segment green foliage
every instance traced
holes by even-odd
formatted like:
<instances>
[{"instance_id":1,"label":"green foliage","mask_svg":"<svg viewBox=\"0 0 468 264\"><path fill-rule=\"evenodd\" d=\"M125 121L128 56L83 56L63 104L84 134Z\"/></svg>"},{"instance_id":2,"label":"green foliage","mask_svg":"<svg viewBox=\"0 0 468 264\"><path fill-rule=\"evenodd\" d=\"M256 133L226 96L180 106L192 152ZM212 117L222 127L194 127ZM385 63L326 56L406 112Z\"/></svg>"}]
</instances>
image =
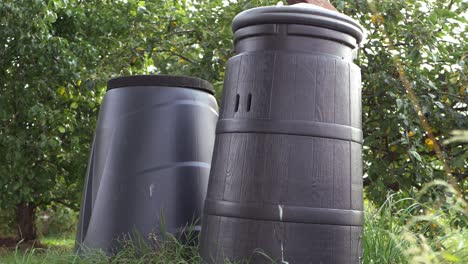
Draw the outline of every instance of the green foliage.
<instances>
[{"instance_id":1,"label":"green foliage","mask_svg":"<svg viewBox=\"0 0 468 264\"><path fill-rule=\"evenodd\" d=\"M51 203L60 203L77 210L98 108L105 90L105 81L112 76L155 73L192 75L202 77L215 84L218 97L221 93L225 62L233 54L230 24L234 16L241 11L252 7L277 3L271 0L211 1L168 1L34 0L5 0L0 2L0 114L0 219L13 216L12 208L21 203L29 203L47 212ZM466 89L466 13L468 2L460 0L440 1L419 0L413 1L402 0L350 1L336 0L332 1L338 9L360 21L367 31L367 40L360 51L357 63L361 66L363 75L363 102L364 154L366 196L378 205L383 205L387 192L394 192L400 197L413 197L428 183L438 179L448 179L447 172L453 176L461 197L466 199L468 146L459 140L443 145L439 143L450 138L449 132L468 128ZM441 186L430 189L417 203L432 203L438 210L451 212L450 225L466 227L465 215L459 211L450 211L447 202L451 198ZM395 205L402 209L409 205L402 202Z\"/></svg>"},{"instance_id":2,"label":"green foliage","mask_svg":"<svg viewBox=\"0 0 468 264\"><path fill-rule=\"evenodd\" d=\"M52 204L41 210L37 211L37 220L36 220L38 232L41 238L44 237L70 237L76 235L76 229L78 222L78 212L59 204L60 205Z\"/></svg>"},{"instance_id":3,"label":"green foliage","mask_svg":"<svg viewBox=\"0 0 468 264\"><path fill-rule=\"evenodd\" d=\"M128 19L124 14L127 7L123 4L110 5L97 1L28 1L1 1L0 6L0 79L2 95L0 99L0 146L4 156L0 161L0 207L5 208L14 206L22 202L40 206L44 206L54 201L66 204L73 208L77 208L97 111L103 91L103 81L113 72L120 72L119 57L108 58L108 51L120 52L120 47L112 39L127 36L129 29L115 23L112 18L116 16ZM99 7L107 11L98 14Z\"/></svg>"},{"instance_id":4,"label":"green foliage","mask_svg":"<svg viewBox=\"0 0 468 264\"><path fill-rule=\"evenodd\" d=\"M14 230L14 212L13 210L9 210L1 209L0 212L0 237L7 237L13 235L11 230Z\"/></svg>"},{"instance_id":5,"label":"green foliage","mask_svg":"<svg viewBox=\"0 0 468 264\"><path fill-rule=\"evenodd\" d=\"M468 143L468 130L455 130L451 132L452 137L443 142L446 144L449 144L459 142Z\"/></svg>"},{"instance_id":6,"label":"green foliage","mask_svg":"<svg viewBox=\"0 0 468 264\"><path fill-rule=\"evenodd\" d=\"M446 203L446 211L427 203L422 203L414 198L405 198L399 199L396 194L388 197L383 204L377 210L370 202L366 206L366 215L364 232L362 242L364 250L363 263L381 263L385 264L396 263L466 263L468 259L468 252L465 247L468 240L468 231L463 228L454 228L451 222L454 218L454 214L463 213L466 209L466 203L455 196ZM419 195L419 199L435 186L444 188L447 192L454 194L455 190L445 182L435 182L427 186Z\"/></svg>"},{"instance_id":7,"label":"green foliage","mask_svg":"<svg viewBox=\"0 0 468 264\"><path fill-rule=\"evenodd\" d=\"M23 203L44 208L52 202L63 204L77 210L98 108L105 90L105 81L112 76L147 73L182 74L199 76L213 82L219 91L222 83L225 62L232 53L230 22L239 11L259 5L266 5L269 1L242 1L230 3L221 0L213 1L105 1L51 0L47 1L8 0L0 2L0 93L0 148L4 156L0 160L0 208L11 208Z\"/></svg>"},{"instance_id":8,"label":"green foliage","mask_svg":"<svg viewBox=\"0 0 468 264\"><path fill-rule=\"evenodd\" d=\"M135 34L131 48L132 54L130 61L131 67L124 74L145 74L156 73L176 75L190 75L199 77L214 83L218 98L221 94L225 64L229 58L234 54L232 42L231 22L235 15L244 10L258 6L276 4L278 0L251 0L231 1L216 0L212 1L138 1L138 7L135 11L138 15L138 23L135 27L138 34Z\"/></svg>"},{"instance_id":9,"label":"green foliage","mask_svg":"<svg viewBox=\"0 0 468 264\"><path fill-rule=\"evenodd\" d=\"M367 40L360 51L358 62L362 69L363 89L363 112L365 181L367 197L379 204L383 203L387 192L402 192L411 197L427 183L437 179L451 181L450 173L465 199L468 182L466 177L468 148L466 144L441 145L442 140L450 138L451 130L468 128L466 88L467 39L465 35L467 2L459 0L445 1L407 0L343 1L331 1L345 13L360 21L367 31ZM427 120L427 126L422 123Z\"/></svg>"}]
</instances>

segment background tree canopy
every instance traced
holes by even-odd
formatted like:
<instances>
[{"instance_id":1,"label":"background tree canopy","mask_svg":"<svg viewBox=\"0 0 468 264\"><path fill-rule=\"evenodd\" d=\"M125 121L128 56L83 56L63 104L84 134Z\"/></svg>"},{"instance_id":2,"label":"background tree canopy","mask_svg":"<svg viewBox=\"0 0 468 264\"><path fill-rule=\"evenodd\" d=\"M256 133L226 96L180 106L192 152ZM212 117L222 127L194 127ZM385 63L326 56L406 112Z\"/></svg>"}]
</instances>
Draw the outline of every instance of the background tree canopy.
<instances>
[{"instance_id":1,"label":"background tree canopy","mask_svg":"<svg viewBox=\"0 0 468 264\"><path fill-rule=\"evenodd\" d=\"M14 211L16 217L11 219L18 228L18 236L28 239L35 239L34 217L36 209L57 202L78 210L91 141L100 103L105 91L105 82L112 76L154 73L194 75L214 83L219 97L222 86L225 62L233 55L230 24L234 16L241 11L257 6L275 4L279 1L227 0L198 1L72 0L5 0L0 3L0 200L1 211ZM421 0L332 1L338 10L360 21L367 31L367 40L360 51L357 63L361 66L363 75L363 104L364 150L366 198L380 205L389 191L404 196L411 196L429 182L439 179L452 183L466 200L467 145L463 143L442 144L452 130L467 128L466 69L466 13L468 2L460 0L442 1ZM434 202L444 196L428 195L425 199Z\"/></svg>"}]
</instances>

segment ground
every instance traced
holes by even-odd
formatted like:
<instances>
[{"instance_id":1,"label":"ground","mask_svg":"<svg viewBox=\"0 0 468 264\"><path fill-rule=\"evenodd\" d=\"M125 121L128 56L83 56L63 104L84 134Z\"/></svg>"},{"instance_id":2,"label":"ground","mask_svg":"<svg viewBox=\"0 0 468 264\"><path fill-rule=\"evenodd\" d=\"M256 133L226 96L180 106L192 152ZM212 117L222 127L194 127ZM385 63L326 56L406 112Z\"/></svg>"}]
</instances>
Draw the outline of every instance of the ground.
<instances>
[{"instance_id":1,"label":"ground","mask_svg":"<svg viewBox=\"0 0 468 264\"><path fill-rule=\"evenodd\" d=\"M0 240L0 264L33 263L60 263L61 261L71 263L70 258L74 257L73 253L74 241L73 237L43 237L40 242L36 241L29 242L27 243L19 242L15 239L11 237L2 237Z\"/></svg>"}]
</instances>

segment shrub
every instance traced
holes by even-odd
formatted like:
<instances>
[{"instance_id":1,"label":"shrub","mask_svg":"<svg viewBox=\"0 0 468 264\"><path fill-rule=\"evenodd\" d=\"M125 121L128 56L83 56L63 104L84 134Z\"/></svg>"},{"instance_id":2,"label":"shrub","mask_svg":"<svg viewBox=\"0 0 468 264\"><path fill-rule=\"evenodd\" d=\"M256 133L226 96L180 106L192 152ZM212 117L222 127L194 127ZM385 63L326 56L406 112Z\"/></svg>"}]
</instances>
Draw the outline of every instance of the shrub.
<instances>
[{"instance_id":1,"label":"shrub","mask_svg":"<svg viewBox=\"0 0 468 264\"><path fill-rule=\"evenodd\" d=\"M42 237L47 236L51 236L56 237L60 236L65 237L74 236L75 234L78 222L78 215L79 213L67 207L60 205L53 204L43 209L38 210L37 215L37 222L38 232Z\"/></svg>"}]
</instances>

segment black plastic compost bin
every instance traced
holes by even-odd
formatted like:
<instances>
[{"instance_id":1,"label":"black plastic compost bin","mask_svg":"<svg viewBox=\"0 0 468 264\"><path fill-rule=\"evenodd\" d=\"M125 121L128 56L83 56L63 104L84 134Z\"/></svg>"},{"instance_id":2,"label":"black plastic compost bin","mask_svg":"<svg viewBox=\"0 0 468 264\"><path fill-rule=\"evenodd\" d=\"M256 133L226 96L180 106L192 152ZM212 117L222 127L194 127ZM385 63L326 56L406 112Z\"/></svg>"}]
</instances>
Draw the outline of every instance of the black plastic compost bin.
<instances>
[{"instance_id":1,"label":"black plastic compost bin","mask_svg":"<svg viewBox=\"0 0 468 264\"><path fill-rule=\"evenodd\" d=\"M108 253L113 253L119 249L119 244L123 239L147 238L149 234L160 234L161 223L166 222L162 228L177 236L182 228L200 217L206 193L215 135L215 126L218 116L218 109L211 84L203 80L190 77L158 75L123 77L113 79L108 82L108 90L104 98L100 111L87 174L76 241L79 251L86 249L101 249Z\"/></svg>"},{"instance_id":2,"label":"black plastic compost bin","mask_svg":"<svg viewBox=\"0 0 468 264\"><path fill-rule=\"evenodd\" d=\"M225 78L223 95L207 198L205 202L201 239L201 255L207 263L222 263L226 259L235 260L250 259L250 263L271 263L261 254L252 254L258 249L279 263L359 263L363 217L361 139L361 84L360 69L352 61L363 35L363 30L357 22L345 15L309 5L256 8L243 12L234 18L233 25L235 50L237 54L228 61Z\"/></svg>"}]
</instances>

